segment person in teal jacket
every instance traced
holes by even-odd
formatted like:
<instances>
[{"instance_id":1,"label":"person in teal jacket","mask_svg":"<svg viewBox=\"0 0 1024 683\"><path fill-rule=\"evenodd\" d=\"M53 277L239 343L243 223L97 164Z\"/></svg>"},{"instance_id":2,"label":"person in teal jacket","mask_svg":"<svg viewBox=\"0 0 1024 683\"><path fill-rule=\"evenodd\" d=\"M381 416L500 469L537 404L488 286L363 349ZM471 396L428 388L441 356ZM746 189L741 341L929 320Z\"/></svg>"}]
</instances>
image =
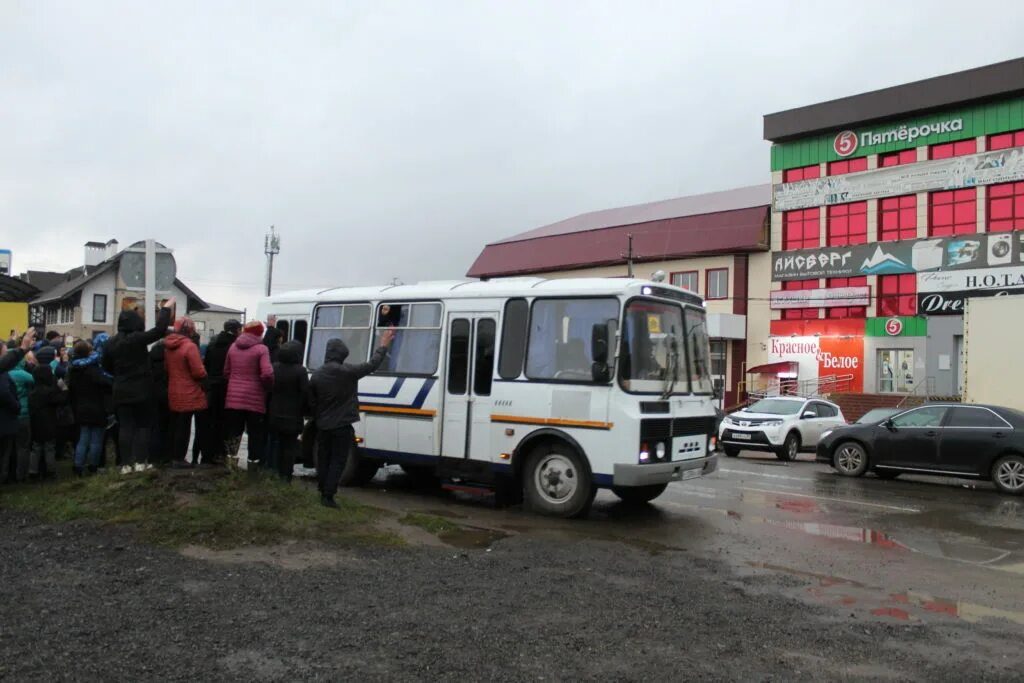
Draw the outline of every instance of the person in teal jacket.
<instances>
[{"instance_id":1,"label":"person in teal jacket","mask_svg":"<svg viewBox=\"0 0 1024 683\"><path fill-rule=\"evenodd\" d=\"M15 481L23 481L27 479L30 460L31 442L31 434L29 406L28 398L35 385L34 377L27 369L29 360L35 360L30 354L20 360L16 366L7 374L14 385L19 403L18 430L16 437L16 452Z\"/></svg>"}]
</instances>

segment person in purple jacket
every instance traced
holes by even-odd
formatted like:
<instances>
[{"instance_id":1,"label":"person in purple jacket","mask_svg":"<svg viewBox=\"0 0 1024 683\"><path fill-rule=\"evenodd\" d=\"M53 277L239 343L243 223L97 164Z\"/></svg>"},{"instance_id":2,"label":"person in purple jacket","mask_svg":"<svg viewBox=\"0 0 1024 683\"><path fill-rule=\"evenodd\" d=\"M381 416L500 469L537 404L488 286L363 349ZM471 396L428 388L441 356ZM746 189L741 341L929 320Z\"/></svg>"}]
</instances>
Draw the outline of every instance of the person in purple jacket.
<instances>
[{"instance_id":1,"label":"person in purple jacket","mask_svg":"<svg viewBox=\"0 0 1024 683\"><path fill-rule=\"evenodd\" d=\"M250 321L243 328L242 332L228 352L224 367L224 375L227 381L226 408L226 417L233 425L232 433L239 438L243 432L248 433L248 469L253 471L260 466L267 436L266 423L267 393L273 388L274 375L269 349L262 342L264 327L260 321Z\"/></svg>"}]
</instances>

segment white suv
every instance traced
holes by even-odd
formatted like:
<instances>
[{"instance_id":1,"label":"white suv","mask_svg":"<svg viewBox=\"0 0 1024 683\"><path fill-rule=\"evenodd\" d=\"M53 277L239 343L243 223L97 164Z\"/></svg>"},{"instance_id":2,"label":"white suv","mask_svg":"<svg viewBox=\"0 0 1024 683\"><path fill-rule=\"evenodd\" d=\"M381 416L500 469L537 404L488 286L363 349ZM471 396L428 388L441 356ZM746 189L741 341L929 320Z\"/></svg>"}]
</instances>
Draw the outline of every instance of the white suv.
<instances>
[{"instance_id":1,"label":"white suv","mask_svg":"<svg viewBox=\"0 0 1024 683\"><path fill-rule=\"evenodd\" d=\"M781 396L763 399L744 409L725 417L719 429L719 442L727 456L736 457L741 449L774 452L780 460L787 461L794 460L800 451L814 451L819 439L827 432L846 423L841 411L836 404L819 399Z\"/></svg>"}]
</instances>

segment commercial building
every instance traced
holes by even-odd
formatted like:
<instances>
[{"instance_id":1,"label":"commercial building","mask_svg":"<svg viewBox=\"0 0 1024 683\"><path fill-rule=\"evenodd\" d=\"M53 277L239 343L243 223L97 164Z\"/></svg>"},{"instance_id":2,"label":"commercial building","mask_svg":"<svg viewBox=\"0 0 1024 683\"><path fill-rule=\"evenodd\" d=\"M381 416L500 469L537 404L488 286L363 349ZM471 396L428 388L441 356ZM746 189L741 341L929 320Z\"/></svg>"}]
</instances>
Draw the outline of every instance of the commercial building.
<instances>
[{"instance_id":1,"label":"commercial building","mask_svg":"<svg viewBox=\"0 0 1024 683\"><path fill-rule=\"evenodd\" d=\"M962 385L963 306L966 298L1024 292L1024 59L1020 59L764 116L764 139L771 141L772 203L771 207L770 334L762 340L748 335L748 367L754 369L750 385L767 384L795 374L801 379L833 375L849 376L852 390L873 393L922 393L959 396Z\"/></svg>"},{"instance_id":2,"label":"commercial building","mask_svg":"<svg viewBox=\"0 0 1024 683\"><path fill-rule=\"evenodd\" d=\"M484 279L522 275L538 275L550 278L579 277L626 277L631 268L635 276L648 278L657 271L663 271L671 282L704 296L707 305L709 335L712 339L712 372L716 385L722 389L724 406L737 404L746 366L747 338L752 331L759 338L767 338L769 318L765 313L757 320L749 317L750 281L769 282L769 222L770 186L762 185L587 213L486 245L467 275Z\"/></svg>"}]
</instances>

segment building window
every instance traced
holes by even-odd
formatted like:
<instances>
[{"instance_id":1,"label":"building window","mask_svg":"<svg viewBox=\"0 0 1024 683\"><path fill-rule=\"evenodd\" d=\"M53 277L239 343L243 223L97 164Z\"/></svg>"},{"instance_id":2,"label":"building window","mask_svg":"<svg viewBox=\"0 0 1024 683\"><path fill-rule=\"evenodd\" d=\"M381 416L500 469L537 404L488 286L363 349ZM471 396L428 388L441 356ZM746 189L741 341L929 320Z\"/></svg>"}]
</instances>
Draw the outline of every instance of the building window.
<instances>
[{"instance_id":1,"label":"building window","mask_svg":"<svg viewBox=\"0 0 1024 683\"><path fill-rule=\"evenodd\" d=\"M787 250L820 247L820 231L819 208L808 209L785 212L783 216L783 249Z\"/></svg>"},{"instance_id":2,"label":"building window","mask_svg":"<svg viewBox=\"0 0 1024 683\"><path fill-rule=\"evenodd\" d=\"M995 151L1008 148L1024 146L1024 130L1017 131L987 136L987 151Z\"/></svg>"},{"instance_id":3,"label":"building window","mask_svg":"<svg viewBox=\"0 0 1024 683\"><path fill-rule=\"evenodd\" d=\"M977 232L977 211L976 188L955 190L929 193L929 236L938 237L965 234L972 234Z\"/></svg>"},{"instance_id":4,"label":"building window","mask_svg":"<svg viewBox=\"0 0 1024 683\"><path fill-rule=\"evenodd\" d=\"M796 309L783 309L782 314L782 320L815 319L819 317L817 308L798 308ZM783 282L783 290L787 291L819 289L819 281L815 279L810 280L794 281Z\"/></svg>"},{"instance_id":5,"label":"building window","mask_svg":"<svg viewBox=\"0 0 1024 683\"><path fill-rule=\"evenodd\" d=\"M57 324L70 324L74 322L74 307L66 305L61 305L57 311L58 319Z\"/></svg>"},{"instance_id":6,"label":"building window","mask_svg":"<svg viewBox=\"0 0 1024 683\"><path fill-rule=\"evenodd\" d=\"M719 340L714 340L710 342L710 353L711 373L713 385L716 390L720 390L723 397L727 371L727 346L728 342Z\"/></svg>"},{"instance_id":7,"label":"building window","mask_svg":"<svg viewBox=\"0 0 1024 683\"><path fill-rule=\"evenodd\" d=\"M107 318L107 295L103 294L94 294L93 299L92 322L105 323Z\"/></svg>"},{"instance_id":8,"label":"building window","mask_svg":"<svg viewBox=\"0 0 1024 683\"><path fill-rule=\"evenodd\" d=\"M828 165L828 175L832 176L867 170L867 157L860 157L858 158L830 162Z\"/></svg>"},{"instance_id":9,"label":"building window","mask_svg":"<svg viewBox=\"0 0 1024 683\"><path fill-rule=\"evenodd\" d=\"M879 351L878 364L878 392L883 393L908 393L914 390L914 352L910 349L884 349Z\"/></svg>"},{"instance_id":10,"label":"building window","mask_svg":"<svg viewBox=\"0 0 1024 683\"><path fill-rule=\"evenodd\" d=\"M708 269L706 272L707 283L706 288L706 299L728 299L728 281L729 271L726 267L720 269Z\"/></svg>"},{"instance_id":11,"label":"building window","mask_svg":"<svg viewBox=\"0 0 1024 683\"><path fill-rule=\"evenodd\" d=\"M879 155L879 160L878 164L879 168L883 168L913 163L917 161L917 149L909 149L896 152L885 153Z\"/></svg>"},{"instance_id":12,"label":"building window","mask_svg":"<svg viewBox=\"0 0 1024 683\"><path fill-rule=\"evenodd\" d=\"M989 186L987 194L987 227L990 232L1005 232L1017 230L1024 230L1024 182L1016 182Z\"/></svg>"},{"instance_id":13,"label":"building window","mask_svg":"<svg viewBox=\"0 0 1024 683\"><path fill-rule=\"evenodd\" d=\"M783 172L783 182L787 183L810 179L815 179L820 177L820 166L816 164L803 167L788 169Z\"/></svg>"},{"instance_id":14,"label":"building window","mask_svg":"<svg viewBox=\"0 0 1024 683\"><path fill-rule=\"evenodd\" d=\"M826 317L832 319L857 318L867 318L867 308L864 306L837 306L826 309ZM867 287L867 276L859 276L861 277L837 278L831 278L827 280L827 288L862 287Z\"/></svg>"},{"instance_id":15,"label":"building window","mask_svg":"<svg viewBox=\"0 0 1024 683\"><path fill-rule=\"evenodd\" d=\"M48 306L45 310L45 324L48 325L57 324L58 316L58 308L55 306Z\"/></svg>"},{"instance_id":16,"label":"building window","mask_svg":"<svg viewBox=\"0 0 1024 683\"><path fill-rule=\"evenodd\" d=\"M878 315L883 317L894 316L908 316L915 315L917 311L916 298L916 274L904 274L902 275L884 275L878 277Z\"/></svg>"},{"instance_id":17,"label":"building window","mask_svg":"<svg viewBox=\"0 0 1024 683\"><path fill-rule=\"evenodd\" d=\"M698 287L699 277L699 271L688 271L672 273L670 281L672 285L688 290L694 293L699 293Z\"/></svg>"},{"instance_id":18,"label":"building window","mask_svg":"<svg viewBox=\"0 0 1024 683\"><path fill-rule=\"evenodd\" d=\"M960 141L934 145L929 148L929 159L933 160L951 158L976 153L977 149L977 143L976 139L973 138Z\"/></svg>"},{"instance_id":19,"label":"building window","mask_svg":"<svg viewBox=\"0 0 1024 683\"><path fill-rule=\"evenodd\" d=\"M863 244L867 242L867 202L855 202L855 203L836 205L827 207L827 244L832 247L856 244Z\"/></svg>"},{"instance_id":20,"label":"building window","mask_svg":"<svg viewBox=\"0 0 1024 683\"><path fill-rule=\"evenodd\" d=\"M898 197L887 198L879 200L879 241L891 241L913 239L917 237L917 200L916 195L906 195Z\"/></svg>"}]
</instances>

